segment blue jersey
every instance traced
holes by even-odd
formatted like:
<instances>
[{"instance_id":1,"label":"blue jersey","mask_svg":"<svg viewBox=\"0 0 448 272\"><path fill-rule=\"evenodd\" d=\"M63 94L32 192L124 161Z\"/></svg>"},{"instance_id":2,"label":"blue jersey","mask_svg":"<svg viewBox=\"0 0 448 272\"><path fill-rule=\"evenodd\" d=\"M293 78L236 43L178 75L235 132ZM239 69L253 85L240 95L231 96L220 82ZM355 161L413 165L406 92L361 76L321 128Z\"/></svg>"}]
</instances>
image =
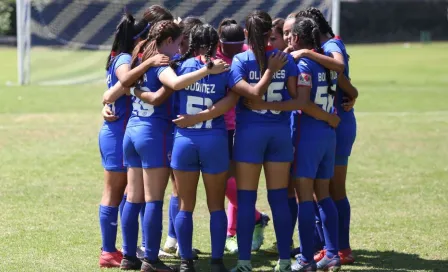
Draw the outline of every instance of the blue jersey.
<instances>
[{"instance_id":1,"label":"blue jersey","mask_svg":"<svg viewBox=\"0 0 448 272\"><path fill-rule=\"evenodd\" d=\"M287 125L289 124L290 112L275 111L267 110L249 110L244 104L243 99L240 99L236 108L236 121L237 125L259 123L282 124ZM244 79L250 84L253 85L257 84L261 78L259 66L252 50L248 50L244 52L237 54L233 59L231 67L231 79L235 84ZM287 87L288 77L297 76L297 68L292 57L288 55L288 61L286 65L273 76L271 83L266 93L263 97L264 100L269 102L278 101L283 101L291 99ZM276 49L266 51L266 57L268 58L272 54L279 51Z\"/></svg>"},{"instance_id":2,"label":"blue jersey","mask_svg":"<svg viewBox=\"0 0 448 272\"><path fill-rule=\"evenodd\" d=\"M177 96L179 100L179 114L186 114L193 115L210 107L221 99L226 96L227 91L227 87L231 88L235 83L231 82L230 77L230 72L224 72L224 73L213 75L209 75L203 78L191 85L177 92ZM186 129L186 130L199 129L220 129L225 130L226 128L224 119L223 115L195 125ZM198 58L190 58L182 63L180 67L176 71L178 75L181 75L193 72L199 70L205 66ZM179 128L178 130L183 130Z\"/></svg>"},{"instance_id":3,"label":"blue jersey","mask_svg":"<svg viewBox=\"0 0 448 272\"><path fill-rule=\"evenodd\" d=\"M343 74L349 79L350 79L349 74L349 62L348 64L349 59L344 43L339 39L333 38L324 43L322 47L325 53L328 54L335 52L340 54L343 56L344 60L345 68ZM343 99L345 95L342 89L338 87L336 90L335 106L339 115L346 113L342 107L341 104L344 102ZM351 113L353 110L352 108Z\"/></svg>"},{"instance_id":4,"label":"blue jersey","mask_svg":"<svg viewBox=\"0 0 448 272\"><path fill-rule=\"evenodd\" d=\"M133 103L133 108L131 116L128 123L128 127L151 122L151 119L156 118L160 120L164 120L171 123L173 118L172 105L172 97L168 98L165 102L158 106L154 106L145 102L134 96L132 97ZM144 74L143 78L143 82L140 87L141 90L147 92L155 92L160 89L163 85L159 79L159 75L169 66L165 66L161 67L152 67Z\"/></svg>"},{"instance_id":5,"label":"blue jersey","mask_svg":"<svg viewBox=\"0 0 448 272\"><path fill-rule=\"evenodd\" d=\"M310 96L310 100L329 113L334 113L334 97L328 93L328 84L326 78L326 73L324 67L317 63L307 58L301 58L297 65L299 71L298 80L298 86L302 86L311 87ZM303 132L308 131L314 133L317 129L319 132L331 129L327 122L318 120L303 112L301 113L299 125L304 128ZM337 78L337 73L333 71L330 71L331 79L334 87L336 86Z\"/></svg>"},{"instance_id":6,"label":"blue jersey","mask_svg":"<svg viewBox=\"0 0 448 272\"><path fill-rule=\"evenodd\" d=\"M125 127L130 115L131 111L131 97L129 96L123 95L110 105L116 116L119 116L119 119L113 122L104 121L104 125L108 127L113 130L118 130L116 129L124 130ZM113 87L119 81L116 75L116 70L122 65L131 63L132 56L126 53L122 53L113 58L112 62L107 72L107 85L109 89Z\"/></svg>"}]
</instances>

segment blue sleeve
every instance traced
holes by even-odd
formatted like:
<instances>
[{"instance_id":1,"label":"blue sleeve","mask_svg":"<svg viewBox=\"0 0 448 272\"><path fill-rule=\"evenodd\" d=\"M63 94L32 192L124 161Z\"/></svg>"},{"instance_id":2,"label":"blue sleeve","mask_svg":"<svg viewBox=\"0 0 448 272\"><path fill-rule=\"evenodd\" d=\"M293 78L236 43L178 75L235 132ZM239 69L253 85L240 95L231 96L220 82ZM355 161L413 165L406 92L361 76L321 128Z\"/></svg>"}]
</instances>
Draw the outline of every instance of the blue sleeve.
<instances>
[{"instance_id":1,"label":"blue sleeve","mask_svg":"<svg viewBox=\"0 0 448 272\"><path fill-rule=\"evenodd\" d=\"M344 54L343 53L341 49L337 44L336 42L332 41L328 41L324 46L324 51L327 53L331 53L335 52L340 54Z\"/></svg>"},{"instance_id":2,"label":"blue sleeve","mask_svg":"<svg viewBox=\"0 0 448 272\"><path fill-rule=\"evenodd\" d=\"M123 54L119 55L115 63L114 69L114 73L115 73L117 68L124 64L130 64L132 59L132 56L128 54Z\"/></svg>"},{"instance_id":3,"label":"blue sleeve","mask_svg":"<svg viewBox=\"0 0 448 272\"><path fill-rule=\"evenodd\" d=\"M237 57L239 56L235 56L232 61L230 73L229 74L228 87L231 88L236 85L239 81L243 80L243 79L245 75L245 72L242 61Z\"/></svg>"},{"instance_id":4,"label":"blue sleeve","mask_svg":"<svg viewBox=\"0 0 448 272\"><path fill-rule=\"evenodd\" d=\"M291 55L288 55L288 61L286 65L287 78L295 76L298 76L298 68L295 62L295 61Z\"/></svg>"},{"instance_id":5,"label":"blue sleeve","mask_svg":"<svg viewBox=\"0 0 448 272\"><path fill-rule=\"evenodd\" d=\"M155 68L156 71L155 71L157 75L158 78L162 72L167 68L170 66L160 66Z\"/></svg>"}]
</instances>

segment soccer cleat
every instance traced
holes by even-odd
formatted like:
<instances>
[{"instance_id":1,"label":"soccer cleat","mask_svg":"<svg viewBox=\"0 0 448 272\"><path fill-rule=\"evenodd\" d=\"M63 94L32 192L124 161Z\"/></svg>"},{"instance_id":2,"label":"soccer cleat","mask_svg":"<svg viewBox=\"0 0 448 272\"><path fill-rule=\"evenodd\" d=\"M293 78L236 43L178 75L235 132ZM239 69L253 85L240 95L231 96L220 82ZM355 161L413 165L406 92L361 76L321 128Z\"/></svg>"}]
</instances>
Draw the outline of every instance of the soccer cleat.
<instances>
[{"instance_id":1,"label":"soccer cleat","mask_svg":"<svg viewBox=\"0 0 448 272\"><path fill-rule=\"evenodd\" d=\"M193 272L197 271L195 269L193 260L181 260L181 263L179 268L179 272Z\"/></svg>"},{"instance_id":2,"label":"soccer cleat","mask_svg":"<svg viewBox=\"0 0 448 272\"><path fill-rule=\"evenodd\" d=\"M317 263L323 259L326 255L326 250L324 249L322 250L321 250L314 255L314 261Z\"/></svg>"},{"instance_id":3,"label":"soccer cleat","mask_svg":"<svg viewBox=\"0 0 448 272\"><path fill-rule=\"evenodd\" d=\"M306 263L299 258L298 258L295 263L291 266L291 270L295 272L299 272L297 271L304 272L313 272L317 271L317 267L315 262L313 261L309 263Z\"/></svg>"},{"instance_id":4,"label":"soccer cleat","mask_svg":"<svg viewBox=\"0 0 448 272\"><path fill-rule=\"evenodd\" d=\"M339 256L337 255L330 259L325 255L317 264L317 269L321 271L331 271L336 272L340 270L341 269L341 265Z\"/></svg>"},{"instance_id":5,"label":"soccer cleat","mask_svg":"<svg viewBox=\"0 0 448 272\"><path fill-rule=\"evenodd\" d=\"M297 259L299 257L300 253L300 247L296 247L298 248L294 248L292 249L290 255L291 253L291 258L293 259Z\"/></svg>"},{"instance_id":6,"label":"soccer cleat","mask_svg":"<svg viewBox=\"0 0 448 272\"><path fill-rule=\"evenodd\" d=\"M237 266L232 269L231 272L251 272L252 270L252 266L250 261L248 260L238 260L237 265Z\"/></svg>"},{"instance_id":7,"label":"soccer cleat","mask_svg":"<svg viewBox=\"0 0 448 272\"><path fill-rule=\"evenodd\" d=\"M122 270L140 270L140 269L142 265L142 261L138 258L137 257L124 255L121 263L120 268Z\"/></svg>"},{"instance_id":8,"label":"soccer cleat","mask_svg":"<svg viewBox=\"0 0 448 272\"><path fill-rule=\"evenodd\" d=\"M193 258L191 259L195 260L198 260L199 258L198 254L200 253L200 250L193 248L192 251L192 256ZM177 248L176 251L175 255L177 258L181 258L180 255L179 248Z\"/></svg>"},{"instance_id":9,"label":"soccer cleat","mask_svg":"<svg viewBox=\"0 0 448 272\"><path fill-rule=\"evenodd\" d=\"M222 259L213 259L211 260L211 264L210 271L213 272L227 272L229 271L225 266Z\"/></svg>"},{"instance_id":10,"label":"soccer cleat","mask_svg":"<svg viewBox=\"0 0 448 272\"><path fill-rule=\"evenodd\" d=\"M176 258L175 254L168 253L161 249L159 249L158 257L162 259L172 258Z\"/></svg>"},{"instance_id":11,"label":"soccer cleat","mask_svg":"<svg viewBox=\"0 0 448 272\"><path fill-rule=\"evenodd\" d=\"M140 271L143 272L171 272L174 270L165 264L159 259L158 259L155 261L149 261L149 260L145 258L142 262Z\"/></svg>"},{"instance_id":12,"label":"soccer cleat","mask_svg":"<svg viewBox=\"0 0 448 272\"><path fill-rule=\"evenodd\" d=\"M178 246L177 243L177 239L173 238L168 236L164 245L163 250L164 252L172 254L175 254Z\"/></svg>"},{"instance_id":13,"label":"soccer cleat","mask_svg":"<svg viewBox=\"0 0 448 272\"><path fill-rule=\"evenodd\" d=\"M278 260L278 261L274 269L274 272L291 272L292 270L291 266L291 262L289 258L288 260Z\"/></svg>"},{"instance_id":14,"label":"soccer cleat","mask_svg":"<svg viewBox=\"0 0 448 272\"><path fill-rule=\"evenodd\" d=\"M145 248L143 247L137 247L137 249L136 254L137 258L142 259L144 258L145 252Z\"/></svg>"},{"instance_id":15,"label":"soccer cleat","mask_svg":"<svg viewBox=\"0 0 448 272\"><path fill-rule=\"evenodd\" d=\"M100 256L99 263L100 268L111 268L120 267L121 262L123 258L122 252L121 252L117 250L116 252L108 252L102 251Z\"/></svg>"},{"instance_id":16,"label":"soccer cleat","mask_svg":"<svg viewBox=\"0 0 448 272\"><path fill-rule=\"evenodd\" d=\"M354 257L350 248L347 249L339 251L338 256L339 254L340 260L341 265L346 265L353 264L355 261Z\"/></svg>"},{"instance_id":17,"label":"soccer cleat","mask_svg":"<svg viewBox=\"0 0 448 272\"><path fill-rule=\"evenodd\" d=\"M230 236L226 238L225 250L229 251L229 253L234 254L236 254L238 251L237 237L235 236Z\"/></svg>"},{"instance_id":18,"label":"soccer cleat","mask_svg":"<svg viewBox=\"0 0 448 272\"><path fill-rule=\"evenodd\" d=\"M263 213L261 213L261 217L260 222L256 224L254 229L252 241L251 250L254 251L258 251L261 247L264 241L264 230L270 220L269 216Z\"/></svg>"}]
</instances>

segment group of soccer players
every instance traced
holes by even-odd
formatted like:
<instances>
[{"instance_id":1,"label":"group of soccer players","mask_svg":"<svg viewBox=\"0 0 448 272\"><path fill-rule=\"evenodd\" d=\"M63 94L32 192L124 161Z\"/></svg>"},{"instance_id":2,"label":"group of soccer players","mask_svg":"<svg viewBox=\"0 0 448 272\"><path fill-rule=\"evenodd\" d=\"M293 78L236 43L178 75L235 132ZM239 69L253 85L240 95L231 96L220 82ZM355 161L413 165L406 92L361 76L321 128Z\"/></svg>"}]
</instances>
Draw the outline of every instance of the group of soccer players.
<instances>
[{"instance_id":1,"label":"group of soccer players","mask_svg":"<svg viewBox=\"0 0 448 272\"><path fill-rule=\"evenodd\" d=\"M211 256L210 269L215 272L228 271L223 262L224 250L238 254L238 261L232 271L252 271L251 252L259 250L263 242L264 230L271 218L256 209L257 192L262 166L265 173L267 192L277 242L267 251L278 254L279 259L273 271L338 271L342 265L354 262L349 243L350 205L346 196L345 187L348 160L356 134L356 122L352 108L359 92L349 81L348 55L341 39L335 36L321 12L313 7L273 21L267 12L255 11L248 15L244 27L231 19L224 19L217 30L197 18L174 19L171 13L161 6L152 5L139 21L129 14L124 15L116 30L114 42L106 64L108 90L103 94L103 116L105 120L99 135L99 145L104 169L104 189L99 211L102 240L102 250L99 263L100 267L119 267L123 270L162 271L195 271L194 262L198 253L193 248L193 216L200 173L204 182L208 208L210 213ZM180 255L180 266L168 267L159 258L162 233L163 201L170 176L172 181L172 194L170 199L168 236L163 251ZM117 225L119 212L121 220L123 243L122 251L116 249ZM297 219L301 249L292 249ZM141 224L142 246L138 247L139 215ZM226 195L230 201L226 214L224 205ZM298 259L292 264L291 255Z\"/></svg>"}]
</instances>

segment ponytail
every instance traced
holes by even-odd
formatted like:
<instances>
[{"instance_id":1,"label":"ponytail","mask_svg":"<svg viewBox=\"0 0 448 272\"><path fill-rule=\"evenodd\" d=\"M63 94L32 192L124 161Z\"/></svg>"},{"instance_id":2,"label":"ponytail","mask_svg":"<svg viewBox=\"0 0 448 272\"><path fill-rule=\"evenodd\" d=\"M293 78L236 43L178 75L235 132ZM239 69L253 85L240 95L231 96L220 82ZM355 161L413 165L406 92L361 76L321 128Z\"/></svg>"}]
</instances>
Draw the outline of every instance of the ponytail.
<instances>
[{"instance_id":1,"label":"ponytail","mask_svg":"<svg viewBox=\"0 0 448 272\"><path fill-rule=\"evenodd\" d=\"M262 11L255 11L247 16L246 21L246 28L248 32L248 44L250 45L259 66L261 77L267 69L267 61L265 53L266 38L268 34L272 27L272 20L270 16L266 12Z\"/></svg>"},{"instance_id":2,"label":"ponytail","mask_svg":"<svg viewBox=\"0 0 448 272\"><path fill-rule=\"evenodd\" d=\"M106 70L108 70L113 61L114 57L122 53L126 53L131 54L134 46L134 40L133 38L135 34L134 28L135 20L131 14L127 13L123 15L123 16L120 22L116 28L114 39L112 46L111 51L107 59L106 66Z\"/></svg>"}]
</instances>

